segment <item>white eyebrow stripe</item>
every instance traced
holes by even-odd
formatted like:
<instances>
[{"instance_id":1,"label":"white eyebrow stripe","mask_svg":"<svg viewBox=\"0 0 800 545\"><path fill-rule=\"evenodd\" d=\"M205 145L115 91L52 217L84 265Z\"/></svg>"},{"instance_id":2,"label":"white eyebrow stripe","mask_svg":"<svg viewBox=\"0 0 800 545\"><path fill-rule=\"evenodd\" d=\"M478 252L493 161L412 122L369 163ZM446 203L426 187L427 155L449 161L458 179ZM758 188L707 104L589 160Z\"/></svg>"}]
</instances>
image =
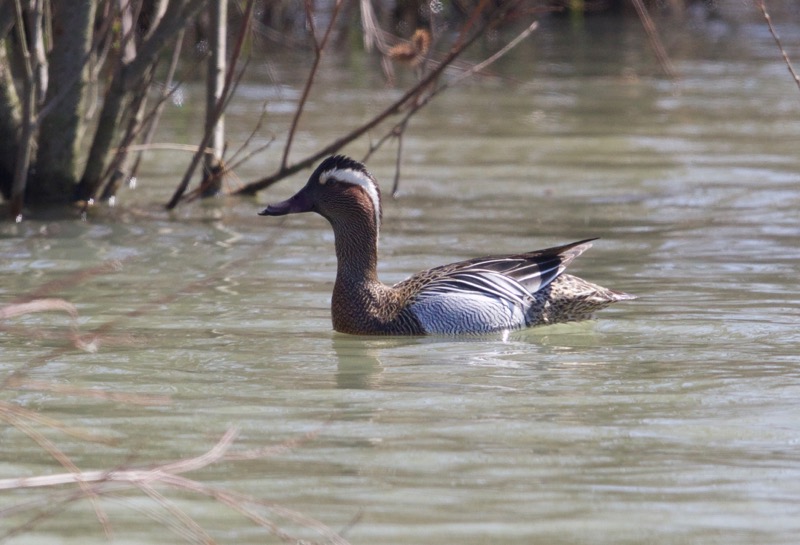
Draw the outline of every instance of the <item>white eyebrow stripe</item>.
<instances>
[{"instance_id":1,"label":"white eyebrow stripe","mask_svg":"<svg viewBox=\"0 0 800 545\"><path fill-rule=\"evenodd\" d=\"M357 170L347 169L333 169L324 172L319 176L320 183L325 184L329 178L334 178L341 182L359 186L365 189L372 201L375 218L376 227L380 230L380 199L378 191L373 180L366 174Z\"/></svg>"}]
</instances>

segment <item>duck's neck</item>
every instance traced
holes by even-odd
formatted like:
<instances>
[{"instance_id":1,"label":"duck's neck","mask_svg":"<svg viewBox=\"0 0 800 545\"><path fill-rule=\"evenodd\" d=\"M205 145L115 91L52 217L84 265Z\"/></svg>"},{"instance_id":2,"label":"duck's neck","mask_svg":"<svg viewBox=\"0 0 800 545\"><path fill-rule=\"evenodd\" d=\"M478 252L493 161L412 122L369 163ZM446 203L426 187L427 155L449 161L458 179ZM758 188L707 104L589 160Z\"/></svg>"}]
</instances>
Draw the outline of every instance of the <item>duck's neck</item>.
<instances>
[{"instance_id":1,"label":"duck's neck","mask_svg":"<svg viewBox=\"0 0 800 545\"><path fill-rule=\"evenodd\" d=\"M371 222L362 224L349 222L345 224L334 225L337 262L337 274L332 296L332 318L334 329L341 332L359 334L374 333L383 331L387 304L391 299L391 289L379 282L377 275L377 230L373 228Z\"/></svg>"},{"instance_id":2,"label":"duck's neck","mask_svg":"<svg viewBox=\"0 0 800 545\"><path fill-rule=\"evenodd\" d=\"M377 256L378 238L377 227L370 220L356 221L351 221L332 223L335 236L335 245L337 260L337 270L336 287L351 290L379 283L377 275Z\"/></svg>"}]
</instances>

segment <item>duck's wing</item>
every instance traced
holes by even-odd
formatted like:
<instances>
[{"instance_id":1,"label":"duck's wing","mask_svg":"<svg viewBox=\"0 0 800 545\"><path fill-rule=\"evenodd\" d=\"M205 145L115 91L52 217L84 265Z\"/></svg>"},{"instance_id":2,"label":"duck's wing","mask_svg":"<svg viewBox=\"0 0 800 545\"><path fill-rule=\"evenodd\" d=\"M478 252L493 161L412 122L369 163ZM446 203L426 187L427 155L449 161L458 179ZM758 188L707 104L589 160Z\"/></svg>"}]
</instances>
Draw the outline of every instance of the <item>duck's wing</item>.
<instances>
[{"instance_id":1,"label":"duck's wing","mask_svg":"<svg viewBox=\"0 0 800 545\"><path fill-rule=\"evenodd\" d=\"M500 256L488 256L455 263L439 267L417 274L395 286L395 288L409 288L416 294L414 298L448 294L479 295L504 300L514 304L523 304L529 300L530 296L550 283L564 271L570 262L590 247L592 238L569 244L521 254Z\"/></svg>"},{"instance_id":2,"label":"duck's wing","mask_svg":"<svg viewBox=\"0 0 800 545\"><path fill-rule=\"evenodd\" d=\"M573 244L510 256L492 256L455 263L420 273L395 286L395 292L405 299L405 310L426 334L441 334L479 333L520 328L531 323L530 310L534 307L537 297L536 293L557 278L571 261L590 246L589 241L581 241Z\"/></svg>"}]
</instances>

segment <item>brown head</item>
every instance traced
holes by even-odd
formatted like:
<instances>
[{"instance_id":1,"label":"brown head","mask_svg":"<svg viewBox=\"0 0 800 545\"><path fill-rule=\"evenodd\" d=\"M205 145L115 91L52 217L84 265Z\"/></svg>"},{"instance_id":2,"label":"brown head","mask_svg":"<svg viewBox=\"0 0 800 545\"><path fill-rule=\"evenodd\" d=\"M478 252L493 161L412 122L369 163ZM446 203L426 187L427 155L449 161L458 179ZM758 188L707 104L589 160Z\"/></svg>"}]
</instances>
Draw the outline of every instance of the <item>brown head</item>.
<instances>
[{"instance_id":1,"label":"brown head","mask_svg":"<svg viewBox=\"0 0 800 545\"><path fill-rule=\"evenodd\" d=\"M307 212L315 212L328 219L336 231L358 226L375 231L372 237L377 238L382 214L380 192L377 182L363 164L343 155L337 155L324 160L312 174L304 187L288 200L270 205L258 214L264 216L279 216L289 214Z\"/></svg>"}]
</instances>

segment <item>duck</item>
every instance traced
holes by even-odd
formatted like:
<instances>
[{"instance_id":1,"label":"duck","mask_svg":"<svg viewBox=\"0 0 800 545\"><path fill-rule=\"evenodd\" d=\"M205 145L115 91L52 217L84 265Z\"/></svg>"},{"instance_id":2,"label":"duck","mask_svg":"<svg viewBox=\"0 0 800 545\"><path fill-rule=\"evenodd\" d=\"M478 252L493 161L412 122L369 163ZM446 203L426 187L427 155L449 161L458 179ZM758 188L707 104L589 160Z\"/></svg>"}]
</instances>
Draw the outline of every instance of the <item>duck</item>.
<instances>
[{"instance_id":1,"label":"duck","mask_svg":"<svg viewBox=\"0 0 800 545\"><path fill-rule=\"evenodd\" d=\"M440 266L419 272L394 285L383 284L377 276L378 242L382 217L382 205L379 184L363 163L344 155L334 155L323 160L312 173L304 187L286 201L267 205L258 215L275 216L314 212L328 220L334 232L337 268L331 303L332 326L336 332L357 335L454 335L504 332L528 327L589 319L595 312L619 301L635 299L633 295L605 288L564 272L568 265L591 246L592 238L559 246L517 254L485 256Z\"/></svg>"}]
</instances>

